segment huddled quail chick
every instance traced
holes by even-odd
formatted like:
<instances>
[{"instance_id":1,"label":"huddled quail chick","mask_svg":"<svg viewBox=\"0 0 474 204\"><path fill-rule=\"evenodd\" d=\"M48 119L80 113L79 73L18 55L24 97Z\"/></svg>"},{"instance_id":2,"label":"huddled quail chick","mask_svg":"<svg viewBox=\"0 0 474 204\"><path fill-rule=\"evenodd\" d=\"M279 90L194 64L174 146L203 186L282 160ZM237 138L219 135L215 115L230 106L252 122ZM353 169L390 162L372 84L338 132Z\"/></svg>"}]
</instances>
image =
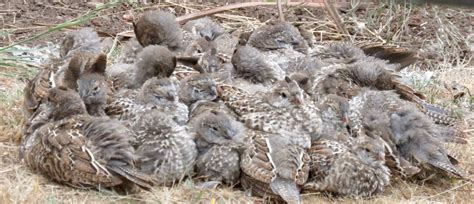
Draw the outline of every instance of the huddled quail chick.
<instances>
[{"instance_id":1,"label":"huddled quail chick","mask_svg":"<svg viewBox=\"0 0 474 204\"><path fill-rule=\"evenodd\" d=\"M352 147L348 147L336 141L326 140L316 141L308 151L312 161L311 170L311 177L309 182L305 184L304 189L314 191L329 192L344 196L363 197L368 197L377 195L382 193L384 189L390 182L390 171L384 164L385 155L384 154L384 145L378 140L367 138L358 138L357 144Z\"/></svg>"},{"instance_id":2,"label":"huddled quail chick","mask_svg":"<svg viewBox=\"0 0 474 204\"><path fill-rule=\"evenodd\" d=\"M144 48L150 45L161 45L169 48L170 50L175 51L181 48L182 35L182 31L174 15L168 12L152 10L153 11L147 11L139 18L137 22L134 22L134 31L137 39Z\"/></svg>"},{"instance_id":3,"label":"huddled quail chick","mask_svg":"<svg viewBox=\"0 0 474 204\"><path fill-rule=\"evenodd\" d=\"M433 131L431 121L415 109L408 108L397 111L390 116L391 120L390 126L391 126L393 133L392 141L396 144L401 155L409 161L422 167L427 173L432 172L440 172L461 179L469 180L469 178L465 172L452 164L451 159L442 145L440 139L436 136L438 133Z\"/></svg>"},{"instance_id":4,"label":"huddled quail chick","mask_svg":"<svg viewBox=\"0 0 474 204\"><path fill-rule=\"evenodd\" d=\"M193 38L206 37L212 40L216 39L219 36L224 33L224 29L217 23L212 20L212 19L208 17L203 17L205 18L201 18L194 20L188 21L188 22L184 24L183 29L187 31L192 34Z\"/></svg>"},{"instance_id":5,"label":"huddled quail chick","mask_svg":"<svg viewBox=\"0 0 474 204\"><path fill-rule=\"evenodd\" d=\"M240 177L240 162L239 149L243 148L245 134L245 130L244 126L229 115L227 113L214 110L210 110L200 114L194 119L192 124L197 134L196 142L198 147L199 153L196 165L198 175L207 177L209 180L216 181L221 181L230 184L236 183Z\"/></svg>"},{"instance_id":6,"label":"huddled quail chick","mask_svg":"<svg viewBox=\"0 0 474 204\"><path fill-rule=\"evenodd\" d=\"M188 120L188 107L184 104L180 103L178 97L178 91L177 82L171 79L165 78L158 78L154 77L147 80L139 90L124 90L116 94L116 99L111 103L107 104L105 111L111 117L124 121L129 126L139 119L138 118L147 111L156 110L167 114L180 125L186 124Z\"/></svg>"},{"instance_id":7,"label":"huddled quail chick","mask_svg":"<svg viewBox=\"0 0 474 204\"><path fill-rule=\"evenodd\" d=\"M244 189L251 190L252 194L278 200L282 199L286 202L291 203L300 203L300 192L299 187L307 181L309 173L310 158L307 152L302 148L296 145L290 143L280 135L261 132L259 131L249 131L249 138L251 138L251 144L244 152L241 158L241 166L243 174L241 180L242 185Z\"/></svg>"},{"instance_id":8,"label":"huddled quail chick","mask_svg":"<svg viewBox=\"0 0 474 204\"><path fill-rule=\"evenodd\" d=\"M255 30L249 37L247 44L253 47L257 48L261 50L271 50L287 48L291 48L298 51L303 53L307 53L308 49L308 45L305 39L301 35L297 28L290 24L286 22L276 21L262 26Z\"/></svg>"},{"instance_id":9,"label":"huddled quail chick","mask_svg":"<svg viewBox=\"0 0 474 204\"><path fill-rule=\"evenodd\" d=\"M237 76L244 78L254 83L270 84L278 80L283 78L285 72L278 67L266 61L260 51L250 46L239 46L235 51L232 57L232 63L235 69Z\"/></svg>"},{"instance_id":10,"label":"huddled quail chick","mask_svg":"<svg viewBox=\"0 0 474 204\"><path fill-rule=\"evenodd\" d=\"M78 30L72 31L68 33L61 43L60 48L60 57L63 58L69 55L70 56L75 53L82 52L86 52L97 53L101 52L100 41L98 34L94 32L92 28L83 28Z\"/></svg>"},{"instance_id":11,"label":"huddled quail chick","mask_svg":"<svg viewBox=\"0 0 474 204\"><path fill-rule=\"evenodd\" d=\"M30 117L42 103L46 100L48 91L51 87L64 86L75 89L77 86L76 82L79 76L84 70L88 70L95 65L95 59L101 59L101 55L100 40L97 34L91 28L84 28L77 31L68 33L61 45L60 50L61 57L58 59L54 58L50 60L36 76L28 82L24 89L24 95L23 108L26 118ZM71 66L75 66L80 68L73 72L69 71Z\"/></svg>"},{"instance_id":12,"label":"huddled quail chick","mask_svg":"<svg viewBox=\"0 0 474 204\"><path fill-rule=\"evenodd\" d=\"M179 100L185 104L189 107L194 103L200 100L215 100L217 97L217 86L215 80L208 74L199 74L197 75L190 76L180 81Z\"/></svg>"},{"instance_id":13,"label":"huddled quail chick","mask_svg":"<svg viewBox=\"0 0 474 204\"><path fill-rule=\"evenodd\" d=\"M172 118L158 110L151 110L141 115L131 128L134 133L135 139L134 143L137 148L136 153L138 157L137 164L142 171L154 176L158 180L160 184L169 185L182 179L193 172L193 168L197 155L197 150L193 135L183 126L178 125Z\"/></svg>"},{"instance_id":14,"label":"huddled quail chick","mask_svg":"<svg viewBox=\"0 0 474 204\"><path fill-rule=\"evenodd\" d=\"M249 93L245 90L235 86L229 85L219 85L219 95L221 100L234 111L239 115L255 112L263 112L278 108L288 107L289 106L302 104L304 100L303 91L299 87L296 81L292 80L288 77L285 77L285 80L279 81L273 86L271 90L263 93L257 92L253 94Z\"/></svg>"},{"instance_id":15,"label":"huddled quail chick","mask_svg":"<svg viewBox=\"0 0 474 204\"><path fill-rule=\"evenodd\" d=\"M121 188L128 192L132 191L135 185L148 189L154 184L155 180L136 169L133 163L135 155L134 150L129 142L130 137L127 133L127 129L117 121L106 118L97 118L89 116L79 94L72 90L64 87L50 89L48 93L48 102L51 108L50 117L54 121L45 124L34 131L25 138L20 151L27 166L32 169L40 172L55 181L77 188Z\"/></svg>"},{"instance_id":16,"label":"huddled quail chick","mask_svg":"<svg viewBox=\"0 0 474 204\"><path fill-rule=\"evenodd\" d=\"M390 119L385 119L385 124L379 124L389 128L389 136L385 136L381 139L385 139L390 146L397 146L394 150L398 154L405 160L409 161L423 171L436 169L442 172L446 172L460 178L466 178L462 171L457 169L450 161L449 156L441 145L441 140L450 141L443 135L439 135L434 127L435 124L421 112L412 104L400 99L398 95L391 91L379 91L365 90L350 101L350 115L351 128L356 135L365 134L364 120L371 115L366 114L374 111L384 115Z\"/></svg>"}]
</instances>

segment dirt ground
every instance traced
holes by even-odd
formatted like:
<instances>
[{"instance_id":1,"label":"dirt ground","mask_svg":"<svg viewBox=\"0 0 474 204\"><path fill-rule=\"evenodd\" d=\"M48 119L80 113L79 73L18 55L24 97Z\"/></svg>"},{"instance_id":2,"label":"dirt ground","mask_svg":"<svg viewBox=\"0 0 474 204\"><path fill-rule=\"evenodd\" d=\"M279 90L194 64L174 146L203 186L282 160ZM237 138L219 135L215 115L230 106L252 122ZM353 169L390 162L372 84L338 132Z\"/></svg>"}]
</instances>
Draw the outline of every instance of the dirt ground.
<instances>
[{"instance_id":1,"label":"dirt ground","mask_svg":"<svg viewBox=\"0 0 474 204\"><path fill-rule=\"evenodd\" d=\"M418 88L431 96L433 102L449 105L461 112L469 136L467 145L449 145L448 149L450 153L461 161L461 166L472 175L474 171L473 127L474 121L474 98L470 94L455 100L449 85L455 81L465 86L470 90L474 90L474 70L472 58L474 49L474 10L465 8L432 7L403 9L399 4L355 11L348 9L341 11L341 18L353 41L379 41L384 40L390 43L418 50L420 60L408 70L422 77L426 76L426 69L431 71L435 74L427 84ZM66 203L117 202L121 203L140 202L203 202L224 201L261 202L256 198L248 197L246 193L228 188L208 190L198 189L190 179L177 186L164 188L159 187L132 197L118 195L112 192L82 191L55 184L27 169L19 160L17 154L23 120L21 110L22 89L27 78L31 78L40 68L37 64L25 66L4 66L0 63L0 203ZM97 3L61 3L61 1L35 1L27 4L14 0L7 3L0 2L0 47L26 39L49 27L77 17L95 8ZM446 181L441 183L417 182L394 180L382 196L366 201L380 203L417 202L423 203L436 201L454 203L470 203L474 197L473 184L457 181ZM222 4L205 4L150 4L144 5L126 4L101 12L98 17L80 26L89 26L94 28L103 36L111 36L133 28L128 16L132 14L137 16L146 9L160 8L174 13L179 16ZM316 40L323 41L341 40L346 39L336 27L332 19L323 8L297 7L285 8L286 21L302 23L315 34ZM243 27L252 28L275 17L276 10L273 6L232 10L223 14L215 15L215 19L221 22L229 32ZM22 45L30 47L41 47L59 43L66 32L60 31ZM360 200L334 198L317 195L302 195L305 202L365 202ZM65 29L69 32L79 27Z\"/></svg>"}]
</instances>

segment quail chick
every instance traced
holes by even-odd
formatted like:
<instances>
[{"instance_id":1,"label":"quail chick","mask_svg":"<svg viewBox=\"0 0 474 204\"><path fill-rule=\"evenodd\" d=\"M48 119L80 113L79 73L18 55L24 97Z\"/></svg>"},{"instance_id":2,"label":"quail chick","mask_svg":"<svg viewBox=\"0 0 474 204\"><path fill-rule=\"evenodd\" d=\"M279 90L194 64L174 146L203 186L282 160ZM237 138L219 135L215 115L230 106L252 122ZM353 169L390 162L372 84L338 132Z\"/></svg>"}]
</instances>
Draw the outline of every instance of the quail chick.
<instances>
[{"instance_id":1,"label":"quail chick","mask_svg":"<svg viewBox=\"0 0 474 204\"><path fill-rule=\"evenodd\" d=\"M189 109L189 113L190 123L194 123L191 121L193 121L200 115L210 111L216 111L223 112L229 115L234 118L237 118L237 115L221 101L215 102L216 101L204 100L200 100L191 105Z\"/></svg>"},{"instance_id":2,"label":"quail chick","mask_svg":"<svg viewBox=\"0 0 474 204\"><path fill-rule=\"evenodd\" d=\"M134 133L136 140L134 145L138 147L136 151L138 158L137 164L140 170L154 176L158 180L160 184L169 185L184 178L187 175L193 172L193 168L197 155L197 150L194 138L185 127L177 124L172 118L158 110L152 110L142 114L136 123L130 128Z\"/></svg>"},{"instance_id":3,"label":"quail chick","mask_svg":"<svg viewBox=\"0 0 474 204\"><path fill-rule=\"evenodd\" d=\"M245 129L243 125L225 113L219 111L211 110L198 115L193 122L194 129L197 133L197 137L196 139L199 152L196 165L198 175L203 176L213 181L219 181L230 184L236 183L240 176L240 162L239 151L244 143Z\"/></svg>"},{"instance_id":4,"label":"quail chick","mask_svg":"<svg viewBox=\"0 0 474 204\"><path fill-rule=\"evenodd\" d=\"M219 36L224 33L224 29L217 23L212 20L212 19L208 17L203 17L205 18L201 18L194 20L188 21L188 22L184 24L183 29L191 33L194 38L202 37L206 37L212 40L216 39Z\"/></svg>"},{"instance_id":5,"label":"quail chick","mask_svg":"<svg viewBox=\"0 0 474 204\"><path fill-rule=\"evenodd\" d=\"M462 170L453 165L447 153L443 147L439 139L435 136L437 133L433 131L431 121L428 120L423 114L412 109L403 109L394 113L390 116L391 120L390 124L393 132L393 137L392 139L397 146L401 155L413 163L421 166L426 172L440 172L456 178L469 180L467 174Z\"/></svg>"},{"instance_id":6,"label":"quail chick","mask_svg":"<svg viewBox=\"0 0 474 204\"><path fill-rule=\"evenodd\" d=\"M82 71L89 69L94 63L86 63L80 64L83 62L82 58L87 56L95 59L101 55L100 40L97 34L89 28L85 28L78 31L69 33L68 33L61 45L60 50L61 59L52 58L34 78L29 81L25 87L24 92L23 110L26 118L30 117L42 103L46 100L48 91L50 88L58 86L64 86L75 89L77 86L76 82ZM67 73L70 69L69 67L74 65L78 66L82 69L76 71ZM74 57L77 60L74 62ZM77 56L82 56L78 58Z\"/></svg>"},{"instance_id":7,"label":"quail chick","mask_svg":"<svg viewBox=\"0 0 474 204\"><path fill-rule=\"evenodd\" d=\"M269 24L261 26L252 33L249 38L247 44L261 50L272 50L286 48L291 48L298 51L303 53L307 53L308 49L308 45L305 39L302 37L297 28L286 22L276 21Z\"/></svg>"},{"instance_id":8,"label":"quail chick","mask_svg":"<svg viewBox=\"0 0 474 204\"><path fill-rule=\"evenodd\" d=\"M189 107L195 102L201 100L215 100L217 97L217 88L215 80L208 74L197 74L199 75L190 76L180 81L181 86L179 92L179 98L181 102L185 104Z\"/></svg>"},{"instance_id":9,"label":"quail chick","mask_svg":"<svg viewBox=\"0 0 474 204\"><path fill-rule=\"evenodd\" d=\"M125 43L123 44L121 53L117 61L117 63L129 64L133 64L138 58L138 53L139 53L143 50L143 46L140 44L136 38L132 38Z\"/></svg>"},{"instance_id":10,"label":"quail chick","mask_svg":"<svg viewBox=\"0 0 474 204\"><path fill-rule=\"evenodd\" d=\"M252 94L248 93L247 91L232 85L219 85L220 94L220 99L229 107L239 115L255 112L263 112L278 108L286 107L294 105L299 105L303 103L304 99L303 93L296 81L292 80L288 77L285 77L286 80L278 81L271 90L263 93L259 92Z\"/></svg>"},{"instance_id":11,"label":"quail chick","mask_svg":"<svg viewBox=\"0 0 474 204\"><path fill-rule=\"evenodd\" d=\"M360 135L367 131L364 126L364 120L368 117L367 113L376 112L390 118L390 120L385 119L385 124L378 124L381 126L390 127L390 140L385 136L382 138L389 144L394 144L401 157L416 166L421 168L423 172L435 170L448 173L460 178L466 178L462 172L453 166L446 152L441 145L442 140L447 140L445 135L439 135L434 127L435 124L431 121L413 105L399 98L398 95L390 91L376 91L366 90L350 101L350 115L351 128L356 135Z\"/></svg>"},{"instance_id":12,"label":"quail chick","mask_svg":"<svg viewBox=\"0 0 474 204\"><path fill-rule=\"evenodd\" d=\"M180 27L174 15L170 13L162 11L158 11L154 10L145 12L137 22L134 22L134 31L137 39L144 48L150 45L161 45L167 47L171 50L175 51L181 48L182 32Z\"/></svg>"},{"instance_id":13,"label":"quail chick","mask_svg":"<svg viewBox=\"0 0 474 204\"><path fill-rule=\"evenodd\" d=\"M235 69L237 75L250 81L256 83L270 84L278 80L283 78L284 71L275 65L271 64L265 60L263 55L255 48L248 46L239 46L235 51L232 57L232 63Z\"/></svg>"},{"instance_id":14,"label":"quail chick","mask_svg":"<svg viewBox=\"0 0 474 204\"><path fill-rule=\"evenodd\" d=\"M144 48L142 52L140 52L138 56L138 60L136 64L135 76L132 80L134 84L129 88L138 88L148 79L155 76L158 77L169 77L173 72L176 66L176 59L173 53L166 48L162 46L152 45Z\"/></svg>"},{"instance_id":15,"label":"quail chick","mask_svg":"<svg viewBox=\"0 0 474 204\"><path fill-rule=\"evenodd\" d=\"M81 28L83 29L76 30L68 33L62 41L60 45L60 54L59 52L61 58L65 58L66 56L71 55L78 52L86 52L97 53L101 52L100 41L98 34L94 32L92 28Z\"/></svg>"},{"instance_id":16,"label":"quail chick","mask_svg":"<svg viewBox=\"0 0 474 204\"><path fill-rule=\"evenodd\" d=\"M244 152L241 158L241 166L243 174L241 180L243 188L247 190L251 190L252 194L263 197L267 197L271 199L282 200L289 203L300 203L300 192L299 187L305 183L308 177L310 160L309 156L304 149L296 145L290 143L280 135L276 134L272 134L256 131L250 131L251 144Z\"/></svg>"},{"instance_id":17,"label":"quail chick","mask_svg":"<svg viewBox=\"0 0 474 204\"><path fill-rule=\"evenodd\" d=\"M308 152L311 158L311 177L310 182L306 183L304 187L305 190L328 192L344 196L357 197L371 197L382 193L385 186L389 184L390 180L390 171L384 164L384 147L379 140L374 140L369 138L359 139L358 143L353 147L349 148L335 141L325 140L316 141L312 146Z\"/></svg>"},{"instance_id":18,"label":"quail chick","mask_svg":"<svg viewBox=\"0 0 474 204\"><path fill-rule=\"evenodd\" d=\"M106 113L111 117L119 119L129 126L139 119L140 116L148 111L157 110L169 115L174 121L180 125L186 124L188 120L188 107L180 102L179 103L177 82L167 78L158 78L154 77L147 80L143 85L140 90L124 90L116 94L116 99L111 103L107 104Z\"/></svg>"},{"instance_id":19,"label":"quail chick","mask_svg":"<svg viewBox=\"0 0 474 204\"><path fill-rule=\"evenodd\" d=\"M154 179L139 171L134 167L133 160L135 156L134 148L130 145L127 129L114 120L106 118L97 118L87 115L87 110L78 93L64 87L50 89L48 93L48 100L51 110L50 116L54 121L45 124L27 136L22 145L21 152L24 161L28 167L45 175L57 182L77 188L120 188L130 192L135 185L148 189L155 183Z\"/></svg>"}]
</instances>

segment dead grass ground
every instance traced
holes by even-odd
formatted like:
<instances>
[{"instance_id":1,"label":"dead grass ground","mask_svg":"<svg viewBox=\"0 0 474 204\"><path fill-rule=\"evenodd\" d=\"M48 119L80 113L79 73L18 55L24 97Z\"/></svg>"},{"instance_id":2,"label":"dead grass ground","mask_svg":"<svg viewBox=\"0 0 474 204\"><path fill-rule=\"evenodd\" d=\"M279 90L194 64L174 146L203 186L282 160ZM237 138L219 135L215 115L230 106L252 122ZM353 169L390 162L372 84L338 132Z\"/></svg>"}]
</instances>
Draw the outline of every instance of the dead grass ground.
<instances>
[{"instance_id":1,"label":"dead grass ground","mask_svg":"<svg viewBox=\"0 0 474 204\"><path fill-rule=\"evenodd\" d=\"M462 43L466 36L472 35L473 10L463 10L434 8L410 9L395 7L379 7L373 10L355 13L347 12L342 15L346 26L351 33L351 38L356 41L378 41L383 40L420 49L422 58L418 64L408 69L423 74L420 70L433 69L436 77L427 85L419 88L432 96L434 102L447 104L460 110L465 122L469 143L465 145L449 145L448 149L450 153L461 161L461 166L472 174L474 170L474 97L468 96L455 103L443 84L456 80L470 89L474 91L474 68L471 63L472 55L468 42ZM221 188L210 190L203 190L196 187L191 179L173 187L157 187L149 192L143 192L134 196L122 196L113 192L83 191L52 183L46 178L27 169L18 159L18 144L21 137L21 126L23 122L21 110L21 99L25 78L30 78L38 69L30 66L4 66L0 65L0 203L159 203L210 203L261 202L258 198L248 197L245 192L229 188ZM447 181L433 183L394 180L383 195L369 200L360 200L333 198L317 194L303 195L304 202L379 203L430 203L434 202L453 203L471 203L474 197L473 184L460 181ZM288 9L288 20L304 22L322 40L339 40L341 36L334 24L325 14L324 10L309 8ZM272 17L273 16L256 12L269 9L267 8L258 10L251 8L215 15L229 31L240 27L253 28ZM171 7L178 14L194 12L204 6L180 5ZM49 40L57 43L57 37L53 37L33 43L41 44ZM20 36L9 35L10 39L21 38L28 34L20 33ZM129 24L123 24L119 31L129 29ZM439 22L446 22L448 26L442 26ZM32 25L26 20L24 26ZM437 61L442 66L435 67ZM433 25L432 19L439 23ZM449 55L442 54L450 51ZM365 23L361 28L360 23ZM80 6L74 9L84 8Z\"/></svg>"}]
</instances>

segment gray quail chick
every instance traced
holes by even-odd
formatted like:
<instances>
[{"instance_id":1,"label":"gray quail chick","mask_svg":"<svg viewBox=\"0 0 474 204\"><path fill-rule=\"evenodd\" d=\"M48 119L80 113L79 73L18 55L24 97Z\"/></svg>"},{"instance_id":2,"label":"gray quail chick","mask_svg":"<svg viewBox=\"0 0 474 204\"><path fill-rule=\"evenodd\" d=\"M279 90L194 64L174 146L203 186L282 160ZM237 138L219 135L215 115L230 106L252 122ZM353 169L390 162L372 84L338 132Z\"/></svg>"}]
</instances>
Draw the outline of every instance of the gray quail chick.
<instances>
[{"instance_id":1,"label":"gray quail chick","mask_svg":"<svg viewBox=\"0 0 474 204\"><path fill-rule=\"evenodd\" d=\"M45 175L56 182L68 185L72 187L84 189L97 188L114 188L128 192L134 191L135 185L148 189L155 183L154 179L136 169L133 163L135 152L129 141L129 136L126 128L121 125L117 121L106 118L96 118L88 115L85 106L77 92L63 87L49 89L48 100L51 110L51 117L54 121L45 124L26 137L21 148L21 154L25 163L28 167Z\"/></svg>"},{"instance_id":2,"label":"gray quail chick","mask_svg":"<svg viewBox=\"0 0 474 204\"><path fill-rule=\"evenodd\" d=\"M154 11L146 11L137 22L134 22L134 31L137 39L144 48L150 45L161 45L167 47L171 50L175 51L180 49L181 45L182 37L182 32L180 27L174 15L168 12L160 11L152 10Z\"/></svg>"},{"instance_id":3,"label":"gray quail chick","mask_svg":"<svg viewBox=\"0 0 474 204\"><path fill-rule=\"evenodd\" d=\"M198 115L193 122L194 129L197 133L197 137L196 140L199 152L196 164L198 175L203 176L212 181L218 181L230 184L236 183L240 177L240 162L239 149L243 148L245 132L245 129L243 125L225 113L213 110L211 110Z\"/></svg>"},{"instance_id":4,"label":"gray quail chick","mask_svg":"<svg viewBox=\"0 0 474 204\"><path fill-rule=\"evenodd\" d=\"M155 76L158 77L169 77L173 73L177 63L174 54L165 47L156 45L152 45L144 48L142 52L140 52L138 56L138 60L135 66L135 74L132 79L133 83L129 88L139 88L146 80Z\"/></svg>"},{"instance_id":5,"label":"gray quail chick","mask_svg":"<svg viewBox=\"0 0 474 204\"><path fill-rule=\"evenodd\" d=\"M88 59L78 59L82 60L81 64L88 63L93 63L90 68L85 70L81 73L77 79L77 89L81 97L85 104L89 114L95 116L106 116L105 111L105 107L107 103L114 91L107 77L105 72L107 61L105 54L102 54L93 59L87 62L83 62ZM78 67L75 68L70 66L68 72L75 69L77 70L71 72L77 72ZM72 61L76 60L73 57ZM68 75L66 72L66 76Z\"/></svg>"},{"instance_id":6,"label":"gray quail chick","mask_svg":"<svg viewBox=\"0 0 474 204\"><path fill-rule=\"evenodd\" d=\"M100 41L98 34L94 32L92 28L81 28L83 29L76 30L68 33L61 43L60 48L60 57L63 58L74 53L81 52L86 52L97 53L101 52Z\"/></svg>"},{"instance_id":7,"label":"gray quail chick","mask_svg":"<svg viewBox=\"0 0 474 204\"><path fill-rule=\"evenodd\" d=\"M439 172L458 178L466 180L470 180L466 173L453 165L447 153L443 147L439 139L435 136L437 133L433 131L431 122L421 113L409 108L400 110L390 116L391 120L391 126L393 133L393 137L392 139L397 146L401 155L413 163L421 166L427 173L432 172Z\"/></svg>"},{"instance_id":8,"label":"gray quail chick","mask_svg":"<svg viewBox=\"0 0 474 204\"><path fill-rule=\"evenodd\" d=\"M305 190L335 193L342 196L359 197L371 197L382 193L385 186L389 184L390 178L390 171L384 164L385 155L384 154L384 147L380 140L376 140L368 138L359 138L358 143L353 147L349 148L335 141L325 140L316 141L312 146L308 152L311 158L312 163L311 168L311 177L310 182L306 183L304 187Z\"/></svg>"},{"instance_id":9,"label":"gray quail chick","mask_svg":"<svg viewBox=\"0 0 474 204\"><path fill-rule=\"evenodd\" d=\"M125 43L123 44L121 53L119 59L118 57L117 63L132 64L138 59L138 53L139 53L143 50L143 46L140 44L136 38L132 38Z\"/></svg>"},{"instance_id":10,"label":"gray quail chick","mask_svg":"<svg viewBox=\"0 0 474 204\"><path fill-rule=\"evenodd\" d=\"M251 143L241 156L241 163L242 173L241 183L244 189L249 190L255 195L268 198L272 200L283 200L289 203L300 203L300 186L307 181L309 173L310 158L306 151L302 148L296 145L289 143L282 135L266 133L257 131L250 131L249 136Z\"/></svg>"},{"instance_id":11,"label":"gray quail chick","mask_svg":"<svg viewBox=\"0 0 474 204\"><path fill-rule=\"evenodd\" d=\"M138 157L137 164L142 171L154 176L160 184L169 185L184 178L187 175L193 172L193 168L197 155L197 150L194 138L185 127L177 124L172 118L158 110L151 110L139 116L141 117L138 120L131 128L134 133L136 139L135 144L137 148L136 152Z\"/></svg>"},{"instance_id":12,"label":"gray quail chick","mask_svg":"<svg viewBox=\"0 0 474 204\"><path fill-rule=\"evenodd\" d=\"M215 80L208 74L200 74L198 75L190 76L180 81L181 86L179 92L179 98L181 102L185 104L189 107L195 102L201 100L213 100L217 99L217 86Z\"/></svg>"},{"instance_id":13,"label":"gray quail chick","mask_svg":"<svg viewBox=\"0 0 474 204\"><path fill-rule=\"evenodd\" d=\"M301 35L297 28L286 22L277 21L275 22L261 26L252 33L249 38L247 44L261 50L272 50L286 48L291 48L302 53L307 53L308 49L308 45L305 39Z\"/></svg>"},{"instance_id":14,"label":"gray quail chick","mask_svg":"<svg viewBox=\"0 0 474 204\"><path fill-rule=\"evenodd\" d=\"M250 46L239 46L235 51L232 57L232 63L235 69L237 75L254 83L270 84L278 80L283 78L284 73L285 72L278 67L274 66L266 61L260 51Z\"/></svg>"},{"instance_id":15,"label":"gray quail chick","mask_svg":"<svg viewBox=\"0 0 474 204\"><path fill-rule=\"evenodd\" d=\"M212 40L216 39L219 36L224 33L224 29L217 23L212 20L212 19L208 17L203 17L205 18L201 18L194 20L188 21L188 22L184 24L183 29L193 34L194 38L202 37L206 37Z\"/></svg>"},{"instance_id":16,"label":"gray quail chick","mask_svg":"<svg viewBox=\"0 0 474 204\"><path fill-rule=\"evenodd\" d=\"M367 131L364 126L364 121L370 116L366 113L376 112L390 118L390 120L385 119L385 124L378 124L381 126L390 127L390 139L387 143L396 145L396 150L403 159L420 168L424 172L436 170L439 172L444 172L459 178L466 178L462 172L452 165L451 160L452 160L441 145L441 141L449 141L445 135L439 135L434 127L435 124L431 121L413 105L399 98L398 95L390 91L375 91L365 90L350 101L350 116L351 128L356 135L360 135ZM387 141L387 135L382 138Z\"/></svg>"}]
</instances>

